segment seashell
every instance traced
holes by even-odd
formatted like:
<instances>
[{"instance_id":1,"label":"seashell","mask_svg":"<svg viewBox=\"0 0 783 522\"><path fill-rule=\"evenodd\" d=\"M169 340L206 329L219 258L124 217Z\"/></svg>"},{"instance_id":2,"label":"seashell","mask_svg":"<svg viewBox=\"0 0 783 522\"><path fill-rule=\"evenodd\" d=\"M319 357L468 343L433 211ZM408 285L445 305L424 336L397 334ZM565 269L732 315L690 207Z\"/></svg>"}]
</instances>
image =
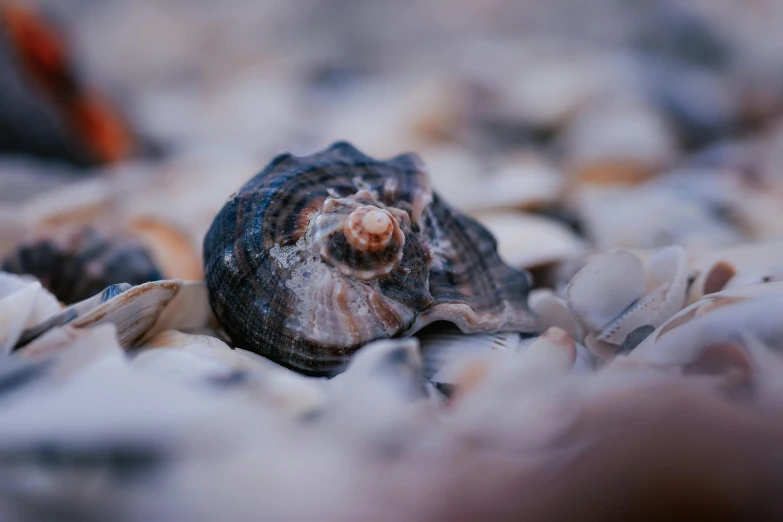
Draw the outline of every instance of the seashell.
<instances>
[{"instance_id":1,"label":"seashell","mask_svg":"<svg viewBox=\"0 0 783 522\"><path fill-rule=\"evenodd\" d=\"M555 440L564 426L573 420L572 411L561 403L562 396L557 392L573 370L577 357L575 344L568 334L558 328L551 328L534 341L526 350L512 357L492 360L473 361L458 374L454 382L454 393L450 400L452 415L443 419L451 430L458 432L465 431L472 444L481 442L494 449L520 447L519 427L524 426L526 435L541 435L543 440ZM543 418L537 414L549 408L555 408L558 414Z\"/></svg>"},{"instance_id":2,"label":"seashell","mask_svg":"<svg viewBox=\"0 0 783 522\"><path fill-rule=\"evenodd\" d=\"M169 279L198 280L203 279L203 271L200 258L190 239L182 231L165 221L150 217L136 217L128 221L127 230L145 246L162 273Z\"/></svg>"},{"instance_id":3,"label":"seashell","mask_svg":"<svg viewBox=\"0 0 783 522\"><path fill-rule=\"evenodd\" d=\"M49 292L44 289L40 289L35 299L32 311L25 324L26 327L36 324L60 312L62 307L55 297ZM29 286L38 284L40 288L40 284L30 278L2 272L0 272L0 298L4 298Z\"/></svg>"},{"instance_id":4,"label":"seashell","mask_svg":"<svg viewBox=\"0 0 783 522\"><path fill-rule=\"evenodd\" d=\"M575 344L576 350L576 358L571 373L578 375L588 374L592 374L595 369L594 358L588 349L583 344L577 343Z\"/></svg>"},{"instance_id":5,"label":"seashell","mask_svg":"<svg viewBox=\"0 0 783 522\"><path fill-rule=\"evenodd\" d=\"M187 382L197 382L209 379L223 379L231 376L233 372L231 366L220 360L213 352L218 351L212 345L199 342L197 339L187 339L186 342L193 342L183 346L173 347L160 347L161 340L157 338L151 344L145 345L145 349L133 357L130 363L131 367L137 370L151 373L173 379L180 379ZM231 350L226 345L225 350Z\"/></svg>"},{"instance_id":6,"label":"seashell","mask_svg":"<svg viewBox=\"0 0 783 522\"><path fill-rule=\"evenodd\" d=\"M651 290L632 305L606 327L596 336L596 340L620 346L634 330L644 325L659 326L681 309L684 303L687 286L687 272L685 250L678 246L671 246L661 250L648 259L646 264L647 272L647 288Z\"/></svg>"},{"instance_id":7,"label":"seashell","mask_svg":"<svg viewBox=\"0 0 783 522\"><path fill-rule=\"evenodd\" d=\"M444 147L425 152L424 157L430 169L433 187L445 200L473 216L476 212L503 209L532 209L556 201L564 186L564 174L543 159L530 153L518 153L502 157L496 164L483 165L478 158L461 149Z\"/></svg>"},{"instance_id":8,"label":"seashell","mask_svg":"<svg viewBox=\"0 0 783 522\"><path fill-rule=\"evenodd\" d=\"M166 330L154 335L147 335L147 340L143 342L139 348L140 352L151 350L174 348L173 349L196 346L218 359L220 359L222 354L231 353L225 351L230 349L223 341L209 335L189 334L174 330Z\"/></svg>"},{"instance_id":9,"label":"seashell","mask_svg":"<svg viewBox=\"0 0 783 522\"><path fill-rule=\"evenodd\" d=\"M578 257L585 251L585 245L571 230L559 222L540 216L518 212L495 212L493 213L478 213L473 216L491 232L498 242L498 253L503 261L511 266L529 269L550 265Z\"/></svg>"},{"instance_id":10,"label":"seashell","mask_svg":"<svg viewBox=\"0 0 783 522\"><path fill-rule=\"evenodd\" d=\"M473 205L479 209L483 206L480 202L485 193L481 181L486 168L479 157L462 147L453 144L422 150L421 157L426 163L428 176L433 189L448 203L466 211Z\"/></svg>"},{"instance_id":11,"label":"seashell","mask_svg":"<svg viewBox=\"0 0 783 522\"><path fill-rule=\"evenodd\" d=\"M532 311L540 318L541 324L541 329L545 330L551 327L558 327L564 330L575 340L580 340L584 338L583 326L576 320L567 303L564 299L548 289L537 289L532 291L529 297L529 304Z\"/></svg>"},{"instance_id":12,"label":"seashell","mask_svg":"<svg viewBox=\"0 0 783 522\"><path fill-rule=\"evenodd\" d=\"M629 357L636 358L658 365L674 366L687 364L697 359L702 350L714 345L741 342L740 333L752 335L776 350L780 348L781 330L777 312L783 302L783 282L772 282L766 284L723 291L709 295L682 310L659 327L638 346Z\"/></svg>"},{"instance_id":13,"label":"seashell","mask_svg":"<svg viewBox=\"0 0 783 522\"><path fill-rule=\"evenodd\" d=\"M585 346L590 354L599 361L604 361L610 359L616 355L620 348L619 346L603 341L598 340L596 332L590 332L585 337L583 341Z\"/></svg>"},{"instance_id":14,"label":"seashell","mask_svg":"<svg viewBox=\"0 0 783 522\"><path fill-rule=\"evenodd\" d=\"M33 235L52 229L68 226L85 225L106 221L116 211L117 191L114 180L103 177L94 177L76 181L70 181L62 186L49 190L42 189L29 198L21 200L16 199L4 203L0 208L0 217L4 218L0 230L0 256L6 256L21 242ZM22 171L28 174L29 167Z\"/></svg>"},{"instance_id":15,"label":"seashell","mask_svg":"<svg viewBox=\"0 0 783 522\"><path fill-rule=\"evenodd\" d=\"M440 378L444 373L448 374L452 370L448 369L455 364L460 364L465 359L495 355L510 354L516 353L519 349L521 341L520 334L512 332L466 334L460 331L456 326L445 323L437 323L420 331L415 335L419 338L422 355L424 378L438 384L442 384L448 382Z\"/></svg>"},{"instance_id":16,"label":"seashell","mask_svg":"<svg viewBox=\"0 0 783 522\"><path fill-rule=\"evenodd\" d=\"M116 325L119 344L124 348L128 348L141 338L149 329L153 327L166 307L182 287L183 282L175 280L151 282L136 286L114 297L87 313L75 319L70 323L73 327L82 328L105 323L112 323Z\"/></svg>"},{"instance_id":17,"label":"seashell","mask_svg":"<svg viewBox=\"0 0 783 522\"><path fill-rule=\"evenodd\" d=\"M437 330L433 333L422 337L422 351L424 363L424 374L438 389L451 398L466 393L498 369L513 368L513 371L526 372L528 367L541 367L540 373L547 373L545 367L552 368L560 365L563 374L573 370L578 359L584 359L584 354L577 356L577 347L570 335L560 328L550 327L540 336L529 339L520 339L519 334L478 334L466 335L452 329ZM582 360L578 371L583 372L586 361ZM438 370L431 374L434 369Z\"/></svg>"},{"instance_id":18,"label":"seashell","mask_svg":"<svg viewBox=\"0 0 783 522\"><path fill-rule=\"evenodd\" d=\"M25 329L59 312L60 307L55 298L41 287L40 283L11 274L0 272L0 356L8 354L23 335Z\"/></svg>"},{"instance_id":19,"label":"seashell","mask_svg":"<svg viewBox=\"0 0 783 522\"><path fill-rule=\"evenodd\" d=\"M417 338L403 339L385 339L372 342L360 349L350 361L346 370L329 382L327 402L321 421L327 428L336 432L340 438L352 445L366 446L385 455L394 454L408 445L415 439L419 423L427 420L432 406L428 390L422 377L422 367Z\"/></svg>"},{"instance_id":20,"label":"seashell","mask_svg":"<svg viewBox=\"0 0 783 522\"><path fill-rule=\"evenodd\" d=\"M327 381L317 378L306 377L277 364L255 353L238 348L232 349L242 369L249 372L258 391L265 401L294 415L305 418L322 411L327 400Z\"/></svg>"},{"instance_id":21,"label":"seashell","mask_svg":"<svg viewBox=\"0 0 783 522\"><path fill-rule=\"evenodd\" d=\"M617 354L626 354L630 353L650 335L655 331L655 327L648 324L646 324L638 327L628 334L622 344Z\"/></svg>"},{"instance_id":22,"label":"seashell","mask_svg":"<svg viewBox=\"0 0 783 522\"><path fill-rule=\"evenodd\" d=\"M0 340L3 342L0 345L0 354L5 355L9 353L24 329L27 319L32 312L36 296L41 287L38 283L34 283L19 291L3 298L0 302Z\"/></svg>"},{"instance_id":23,"label":"seashell","mask_svg":"<svg viewBox=\"0 0 783 522\"><path fill-rule=\"evenodd\" d=\"M563 138L569 163L583 182L637 182L653 175L673 163L678 154L677 144L667 121L656 109L636 100L618 100L614 98L609 102L595 104L580 113L569 124Z\"/></svg>"},{"instance_id":24,"label":"seashell","mask_svg":"<svg viewBox=\"0 0 783 522\"><path fill-rule=\"evenodd\" d=\"M206 287L202 281L185 281L179 283L179 288L176 294L160 313L155 323L143 337L148 339L167 330L193 331L213 327L217 328L217 324L212 314L208 299Z\"/></svg>"},{"instance_id":25,"label":"seashell","mask_svg":"<svg viewBox=\"0 0 783 522\"><path fill-rule=\"evenodd\" d=\"M724 289L726 285L736 273L736 268L731 264L724 260L719 260L711 265L705 270L698 272L688 290L688 304L692 304L699 300L706 295L718 292Z\"/></svg>"},{"instance_id":26,"label":"seashell","mask_svg":"<svg viewBox=\"0 0 783 522\"><path fill-rule=\"evenodd\" d=\"M29 274L39 279L44 287L51 291L59 299L67 304L78 302L91 297L110 285L120 283L139 284L164 278L144 246L130 238L110 238L90 226L76 226L41 234L29 241L22 243L15 251L3 259L1 266L4 271L20 274Z\"/></svg>"},{"instance_id":27,"label":"seashell","mask_svg":"<svg viewBox=\"0 0 783 522\"><path fill-rule=\"evenodd\" d=\"M539 374L544 372L567 373L573 369L577 358L577 351L575 342L566 331L557 327L551 327L528 346L520 355L522 362L527 366L539 369Z\"/></svg>"},{"instance_id":28,"label":"seashell","mask_svg":"<svg viewBox=\"0 0 783 522\"><path fill-rule=\"evenodd\" d=\"M155 460L166 454L193 444L202 451L215 450L215 440L234 445L240 437L227 428L246 415L244 427L256 430L261 427L252 420L260 417L269 422L258 410L192 387L183 387L179 383L134 370L125 365L124 358L102 357L83 368L74 377L54 386L43 386L28 390L19 400L4 404L3 417L13 424L13 429L4 429L0 435L0 453L17 452L24 454L48 441L64 453L72 451L77 455L92 451L126 455L134 460L140 457Z\"/></svg>"},{"instance_id":29,"label":"seashell","mask_svg":"<svg viewBox=\"0 0 783 522\"><path fill-rule=\"evenodd\" d=\"M523 209L533 209L549 203L555 202L562 191L565 183L565 175L550 164L543 158L530 153L516 153L501 158L491 170L479 180L481 188L480 193L486 196L486 201L482 202L478 191L471 200L479 203L482 209L512 208ZM474 203L469 207L465 207L466 211L478 210L479 206Z\"/></svg>"},{"instance_id":30,"label":"seashell","mask_svg":"<svg viewBox=\"0 0 783 522\"><path fill-rule=\"evenodd\" d=\"M330 381L334 395L344 395L351 389L351 396L358 397L359 389L367 392L376 391L384 395L390 392L400 398L411 400L426 398L422 377L422 360L419 350L419 341L414 338L399 340L395 339L375 341L364 346L351 361L345 372Z\"/></svg>"},{"instance_id":31,"label":"seashell","mask_svg":"<svg viewBox=\"0 0 783 522\"><path fill-rule=\"evenodd\" d=\"M706 295L723 290L755 285L778 280L783 276L783 241L777 240L747 243L729 247L709 249L694 253L690 264L696 273L694 280L689 289L688 304L694 303Z\"/></svg>"},{"instance_id":32,"label":"seashell","mask_svg":"<svg viewBox=\"0 0 783 522\"><path fill-rule=\"evenodd\" d=\"M646 278L643 264L635 255L625 250L619 250L596 255L571 279L566 290L566 301L573 314L591 331L599 332L608 326L622 313L645 293Z\"/></svg>"},{"instance_id":33,"label":"seashell","mask_svg":"<svg viewBox=\"0 0 783 522\"><path fill-rule=\"evenodd\" d=\"M240 349L231 349L222 341L212 336L188 334L174 330L167 330L151 337L143 342L130 361L131 367L139 371L147 372L193 384L209 385L223 393L229 393L255 404L271 406L297 417L315 414L321 410L326 399L325 385L326 381L302 376L256 354Z\"/></svg>"},{"instance_id":34,"label":"seashell","mask_svg":"<svg viewBox=\"0 0 783 522\"><path fill-rule=\"evenodd\" d=\"M204 241L205 271L211 306L222 326L237 345L252 349L282 364L307 373L326 373L338 369L359 347L372 340L411 333L437 320L447 320L466 332L529 331L536 329L536 320L526 307L529 275L504 265L496 253L494 238L477 223L453 210L431 191L419 158L409 153L384 162L371 159L343 141L309 157L281 154L261 173L241 188L218 214Z\"/></svg>"},{"instance_id":35,"label":"seashell","mask_svg":"<svg viewBox=\"0 0 783 522\"><path fill-rule=\"evenodd\" d=\"M35 322L28 326L19 338L16 346L19 347L25 345L42 334L53 328L65 325L77 318L85 314L123 292L131 288L131 285L124 283L108 287L98 294L90 298L63 309L49 316L44 320Z\"/></svg>"},{"instance_id":36,"label":"seashell","mask_svg":"<svg viewBox=\"0 0 783 522\"><path fill-rule=\"evenodd\" d=\"M749 332L741 332L742 347L749 360L752 371L755 390L761 394L767 406L780 410L779 401L783 393L783 383L781 379L783 368L783 361L778 350L772 349L768 344Z\"/></svg>"},{"instance_id":37,"label":"seashell","mask_svg":"<svg viewBox=\"0 0 783 522\"><path fill-rule=\"evenodd\" d=\"M505 56L506 63L515 63L514 67L503 68L502 75L489 79L493 88L500 90L498 99L490 108L492 112L484 117L519 122L540 130L559 131L573 116L578 114L594 100L624 84L634 74L626 62L607 55L569 46L553 45L549 42L538 42L531 46L504 48L514 54ZM505 49L496 49L494 54Z\"/></svg>"},{"instance_id":38,"label":"seashell","mask_svg":"<svg viewBox=\"0 0 783 522\"><path fill-rule=\"evenodd\" d=\"M579 208L584 221L586 233L598 248L622 247L631 248L657 248L677 243L689 249L730 245L742 241L745 236L736 223L723 219L717 211L720 207L702 197L697 197L679 188L660 183L639 185L629 188L586 187L578 193Z\"/></svg>"},{"instance_id":39,"label":"seashell","mask_svg":"<svg viewBox=\"0 0 783 522\"><path fill-rule=\"evenodd\" d=\"M184 286L184 282L174 280L150 282L130 288L126 285L113 285L92 298L71 306L40 324L26 330L17 344L20 354L29 355L32 349L25 345L53 328L67 324L75 328L83 328L108 323L116 325L118 343L127 350L143 338L156 324L167 307L179 290Z\"/></svg>"},{"instance_id":40,"label":"seashell","mask_svg":"<svg viewBox=\"0 0 783 522\"><path fill-rule=\"evenodd\" d=\"M51 329L14 354L17 358L35 361L46 361L50 362L46 372L48 380L65 380L99 359L109 358L115 363L121 365L125 364L124 352L117 342L116 327L112 324L104 324L88 329L75 328L68 325Z\"/></svg>"}]
</instances>

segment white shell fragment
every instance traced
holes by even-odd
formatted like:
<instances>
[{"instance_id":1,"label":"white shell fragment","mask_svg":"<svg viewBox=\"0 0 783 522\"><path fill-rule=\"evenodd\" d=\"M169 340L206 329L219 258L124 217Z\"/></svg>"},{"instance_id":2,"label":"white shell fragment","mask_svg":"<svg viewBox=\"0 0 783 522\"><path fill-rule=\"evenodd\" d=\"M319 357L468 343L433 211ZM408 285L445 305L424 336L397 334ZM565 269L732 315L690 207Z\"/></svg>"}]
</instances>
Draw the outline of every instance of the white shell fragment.
<instances>
[{"instance_id":1,"label":"white shell fragment","mask_svg":"<svg viewBox=\"0 0 783 522\"><path fill-rule=\"evenodd\" d=\"M498 241L498 254L509 265L528 269L576 258L584 252L586 246L574 233L563 224L541 216L519 212L475 213L476 219L488 229Z\"/></svg>"},{"instance_id":2,"label":"white shell fragment","mask_svg":"<svg viewBox=\"0 0 783 522\"><path fill-rule=\"evenodd\" d=\"M0 355L4 355L8 354L21 334L23 330L28 318L32 311L37 293L41 290L40 284L34 283L26 287L5 297L0 300Z\"/></svg>"},{"instance_id":3,"label":"white shell fragment","mask_svg":"<svg viewBox=\"0 0 783 522\"><path fill-rule=\"evenodd\" d=\"M689 290L688 299L690 305L705 295L726 289L738 288L776 281L783 279L783 240L771 240L717 249L709 249L693 254L693 259L690 264L697 275Z\"/></svg>"},{"instance_id":4,"label":"white shell fragment","mask_svg":"<svg viewBox=\"0 0 783 522\"><path fill-rule=\"evenodd\" d=\"M519 349L521 339L519 333L477 334L464 334L455 326L437 324L418 333L423 361L423 376L435 382L446 382L440 379L441 372L448 372L450 366L463 360L487 356L499 356L516 353Z\"/></svg>"},{"instance_id":5,"label":"white shell fragment","mask_svg":"<svg viewBox=\"0 0 783 522\"><path fill-rule=\"evenodd\" d=\"M195 330L208 327L214 321L207 297L206 288L203 282L197 281L185 281L180 283L177 293L165 306L152 327L144 336L148 338L166 330Z\"/></svg>"},{"instance_id":6,"label":"white shell fragment","mask_svg":"<svg viewBox=\"0 0 783 522\"><path fill-rule=\"evenodd\" d=\"M326 380L305 377L251 352L239 348L233 349L217 338L207 335L188 334L173 330L169 330L160 333L147 340L131 358L130 365L135 370L167 377L194 385L211 386L250 404L262 403L294 416L303 416L316 413L322 409L325 401Z\"/></svg>"},{"instance_id":7,"label":"white shell fragment","mask_svg":"<svg viewBox=\"0 0 783 522\"><path fill-rule=\"evenodd\" d=\"M577 357L577 352L575 342L566 331L556 327L552 327L547 330L524 350L520 356L522 361L527 367L535 368L539 376L548 372L563 374L570 372L573 368Z\"/></svg>"},{"instance_id":8,"label":"white shell fragment","mask_svg":"<svg viewBox=\"0 0 783 522\"><path fill-rule=\"evenodd\" d=\"M565 134L566 146L571 164L583 165L599 161L622 161L636 164L653 172L670 165L677 156L677 148L667 121L653 108L635 100L612 100L594 106L582 112L571 124Z\"/></svg>"},{"instance_id":9,"label":"white shell fragment","mask_svg":"<svg viewBox=\"0 0 783 522\"><path fill-rule=\"evenodd\" d=\"M591 259L571 280L566 291L566 301L574 314L590 331L601 331L644 294L646 282L644 267L641 261L634 255L627 251L620 250L597 255Z\"/></svg>"},{"instance_id":10,"label":"white shell fragment","mask_svg":"<svg viewBox=\"0 0 783 522\"><path fill-rule=\"evenodd\" d=\"M193 329L207 328L211 318L206 298L203 283L166 280L151 282L133 287L124 284L113 285L94 297L73 305L50 317L46 320L29 327L21 334L20 344L25 345L49 330L66 324L74 328L86 328L109 323L116 325L119 343L125 348L131 348L145 336L150 337L161 331L172 328ZM179 300L173 299L182 291Z\"/></svg>"},{"instance_id":11,"label":"white shell fragment","mask_svg":"<svg viewBox=\"0 0 783 522\"><path fill-rule=\"evenodd\" d=\"M59 312L60 306L55 298L36 281L32 281L12 274L0 272L0 356L7 355L16 344L25 329Z\"/></svg>"},{"instance_id":12,"label":"white shell fragment","mask_svg":"<svg viewBox=\"0 0 783 522\"><path fill-rule=\"evenodd\" d=\"M571 322L556 295L543 293L531 300L533 308L544 312L544 322L565 328L595 356L601 359L610 358L621 348L632 333L638 335L642 330L651 331L662 324L681 309L685 302L688 282L687 253L680 247L672 245L645 257L645 261L635 254L626 250L617 250L594 256L574 275L566 289L566 303L574 318L578 319L576 326Z\"/></svg>"},{"instance_id":13,"label":"white shell fragment","mask_svg":"<svg viewBox=\"0 0 783 522\"><path fill-rule=\"evenodd\" d=\"M160 314L182 286L182 281L160 281L147 283L131 288L74 320L71 325L75 327L86 327L106 323L116 324L118 339L122 347L129 347L143 336L145 332L154 325Z\"/></svg>"},{"instance_id":14,"label":"white shell fragment","mask_svg":"<svg viewBox=\"0 0 783 522\"><path fill-rule=\"evenodd\" d=\"M54 379L64 380L71 377L83 368L100 359L108 359L119 365L124 365L124 352L118 343L116 329L113 324L103 324L93 328L85 329L75 328L69 325L51 329L15 353L19 358L31 360L41 360L51 362L50 368L47 369L47 375Z\"/></svg>"},{"instance_id":15,"label":"white shell fragment","mask_svg":"<svg viewBox=\"0 0 783 522\"><path fill-rule=\"evenodd\" d=\"M532 291L529 297L529 304L532 310L541 320L542 331L552 327L557 327L566 331L574 340L580 340L584 338L583 326L576 319L568 306L566 300L555 294L552 290L546 289L537 289Z\"/></svg>"},{"instance_id":16,"label":"white shell fragment","mask_svg":"<svg viewBox=\"0 0 783 522\"><path fill-rule=\"evenodd\" d=\"M783 282L775 282L762 285L724 291L708 295L699 301L685 308L662 325L635 349L630 356L658 365L682 365L694 360L703 349L714 345L741 342L740 332L754 336L775 348L781 346L781 323L776 312L783 304Z\"/></svg>"},{"instance_id":17,"label":"white shell fragment","mask_svg":"<svg viewBox=\"0 0 783 522\"><path fill-rule=\"evenodd\" d=\"M651 290L623 313L596 336L596 340L616 344L622 344L623 340L635 329L645 325L658 326L681 309L684 303L687 284L687 276L685 252L681 247L674 246L663 249L647 260L647 288Z\"/></svg>"}]
</instances>

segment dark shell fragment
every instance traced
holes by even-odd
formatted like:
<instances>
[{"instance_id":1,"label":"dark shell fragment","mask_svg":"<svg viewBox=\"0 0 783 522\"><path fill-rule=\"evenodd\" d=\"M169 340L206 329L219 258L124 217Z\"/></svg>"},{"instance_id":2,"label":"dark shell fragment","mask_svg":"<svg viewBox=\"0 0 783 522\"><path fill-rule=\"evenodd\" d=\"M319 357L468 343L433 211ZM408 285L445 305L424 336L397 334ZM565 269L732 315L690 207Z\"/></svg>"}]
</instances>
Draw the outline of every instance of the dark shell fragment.
<instances>
[{"instance_id":1,"label":"dark shell fragment","mask_svg":"<svg viewBox=\"0 0 783 522\"><path fill-rule=\"evenodd\" d=\"M89 226L76 226L42 234L22 244L0 262L0 270L22 275L31 275L39 279L42 285L50 291L63 303L72 304L92 297L111 285L122 283L136 285L164 278L147 249L139 242L129 237L110 237Z\"/></svg>"}]
</instances>

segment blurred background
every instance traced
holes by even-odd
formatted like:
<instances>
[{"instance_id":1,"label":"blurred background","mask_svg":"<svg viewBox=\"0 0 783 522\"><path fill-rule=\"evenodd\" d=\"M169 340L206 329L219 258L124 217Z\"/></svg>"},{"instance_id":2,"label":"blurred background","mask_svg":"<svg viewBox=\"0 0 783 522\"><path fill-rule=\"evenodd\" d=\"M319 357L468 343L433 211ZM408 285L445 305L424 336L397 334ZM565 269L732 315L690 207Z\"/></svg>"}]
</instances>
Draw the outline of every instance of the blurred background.
<instances>
[{"instance_id":1,"label":"blurred background","mask_svg":"<svg viewBox=\"0 0 783 522\"><path fill-rule=\"evenodd\" d=\"M552 279L540 271L599 247L653 248L675 243L698 249L782 236L783 210L780 199L783 92L783 2L772 0L552 0L548 1L480 0L306 0L222 1L21 0L1 2L0 50L0 255L9 255L22 240L84 223L108 230L108 236L128 234L143 241L167 277L200 278L200 240L226 198L281 151L310 154L337 140L349 140L367 154L384 157L415 150L425 159L437 190L450 202L484 222L499 238L502 256L510 263L533 270L540 285Z\"/></svg>"}]
</instances>

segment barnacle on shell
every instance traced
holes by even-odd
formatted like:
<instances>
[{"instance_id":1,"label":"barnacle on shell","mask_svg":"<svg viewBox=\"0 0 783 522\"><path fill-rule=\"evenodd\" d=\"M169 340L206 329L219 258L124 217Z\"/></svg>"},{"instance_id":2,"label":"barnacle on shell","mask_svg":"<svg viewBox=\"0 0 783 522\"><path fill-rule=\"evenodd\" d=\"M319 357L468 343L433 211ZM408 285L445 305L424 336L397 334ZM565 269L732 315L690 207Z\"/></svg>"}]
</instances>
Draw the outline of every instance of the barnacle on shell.
<instances>
[{"instance_id":1,"label":"barnacle on shell","mask_svg":"<svg viewBox=\"0 0 783 522\"><path fill-rule=\"evenodd\" d=\"M494 237L478 223L451 208L431 190L421 159L409 153L384 161L374 160L343 141L320 152L303 158L284 153L231 197L214 221L204 241L205 272L212 310L237 346L249 348L297 370L317 374L329 373L341 367L353 352L369 341L412 333L433 321L450 321L466 332L535 331L536 319L528 310L529 275L505 265L498 256Z\"/></svg>"}]
</instances>

